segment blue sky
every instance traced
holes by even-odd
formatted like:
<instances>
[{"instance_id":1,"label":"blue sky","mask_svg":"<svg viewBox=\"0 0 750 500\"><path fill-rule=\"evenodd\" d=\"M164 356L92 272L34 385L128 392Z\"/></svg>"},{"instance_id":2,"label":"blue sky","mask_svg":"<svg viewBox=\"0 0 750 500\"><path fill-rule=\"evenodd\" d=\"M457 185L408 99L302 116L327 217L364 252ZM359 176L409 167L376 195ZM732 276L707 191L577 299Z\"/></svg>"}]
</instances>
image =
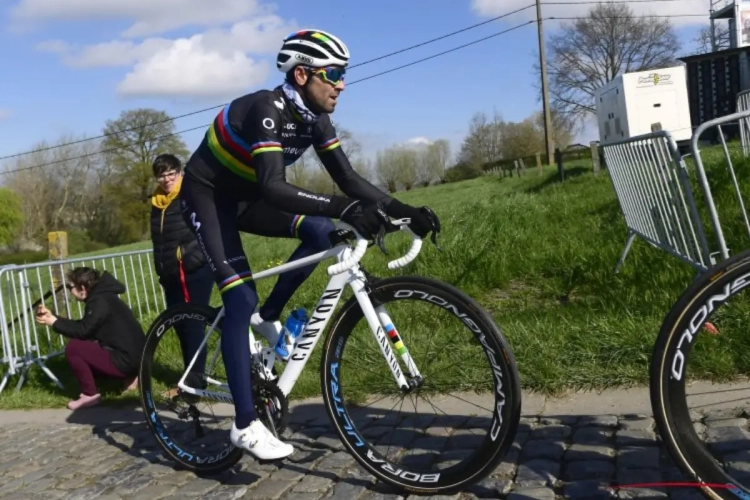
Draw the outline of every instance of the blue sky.
<instances>
[{"instance_id":1,"label":"blue sky","mask_svg":"<svg viewBox=\"0 0 750 500\"><path fill-rule=\"evenodd\" d=\"M233 96L278 84L282 76L273 66L281 37L300 27L316 27L336 34L348 44L355 64L455 30L528 4L531 0L442 0L357 2L285 0L275 4L247 0L29 0L0 1L0 60L3 68L0 80L0 157L25 151L44 139L53 143L63 134L98 136L106 120L116 118L123 109L153 106L174 116L229 101ZM332 118L353 132L369 157L378 149L415 138L448 139L457 151L473 113L498 111L505 120L521 120L539 108L532 71L537 41L536 28L532 23L515 31L429 61L348 87ZM532 19L534 8L430 45L350 70L348 82L463 44ZM678 3L632 3L638 13L706 13L706 18L673 19L686 44L708 20L707 0L684 0ZM175 121L177 131L210 123L215 110ZM557 6L544 7L544 16L583 14L590 5ZM191 150L197 145L205 131L199 130L182 135ZM559 23L545 22L545 33L552 33ZM579 140L595 138L593 126Z\"/></svg>"}]
</instances>

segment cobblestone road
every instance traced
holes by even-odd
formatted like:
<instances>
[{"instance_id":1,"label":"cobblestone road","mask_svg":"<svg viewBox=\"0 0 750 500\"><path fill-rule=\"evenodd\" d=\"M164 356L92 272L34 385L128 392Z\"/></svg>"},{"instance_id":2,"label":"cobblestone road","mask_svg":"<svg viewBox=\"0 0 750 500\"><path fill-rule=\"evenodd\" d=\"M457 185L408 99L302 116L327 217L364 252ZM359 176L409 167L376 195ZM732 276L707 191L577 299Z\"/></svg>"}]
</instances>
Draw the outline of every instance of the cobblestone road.
<instances>
[{"instance_id":1,"label":"cobblestone road","mask_svg":"<svg viewBox=\"0 0 750 500\"><path fill-rule=\"evenodd\" d=\"M0 499L130 499L196 498L213 499L357 499L400 498L370 476L346 453L328 425L321 406L294 413L290 426L291 440L298 449L293 458L280 465L260 465L247 456L233 469L213 479L201 479L188 472L175 470L171 463L163 460L139 411L133 410L119 422L107 425L78 423L11 423L0 428ZM675 489L670 491L637 489L611 494L604 486L612 481L633 482L679 481L685 479L666 455L655 434L653 420L646 414L629 415L565 416L525 416L513 447L505 460L488 479L468 491L448 498L506 498L510 500L568 498L671 498L687 500L704 498L693 490ZM736 442L738 427L747 427L747 413L734 413L721 410L709 414L704 429L718 439Z\"/></svg>"}]
</instances>

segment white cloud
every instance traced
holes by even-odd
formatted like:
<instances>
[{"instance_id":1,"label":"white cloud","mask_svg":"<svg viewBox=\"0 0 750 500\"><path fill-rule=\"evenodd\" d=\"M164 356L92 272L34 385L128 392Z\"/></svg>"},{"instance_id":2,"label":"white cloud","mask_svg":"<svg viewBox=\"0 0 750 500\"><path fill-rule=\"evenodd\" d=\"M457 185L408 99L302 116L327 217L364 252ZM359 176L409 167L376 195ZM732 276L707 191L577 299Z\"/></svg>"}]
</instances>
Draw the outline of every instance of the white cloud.
<instances>
[{"instance_id":1,"label":"white cloud","mask_svg":"<svg viewBox=\"0 0 750 500\"><path fill-rule=\"evenodd\" d=\"M148 58L162 50L167 50L175 43L179 41L160 38L151 38L140 43L118 40L80 47L68 44L59 40L55 40L42 42L37 45L37 50L59 54L63 62L67 65L75 67L83 67L128 66Z\"/></svg>"},{"instance_id":2,"label":"white cloud","mask_svg":"<svg viewBox=\"0 0 750 500\"><path fill-rule=\"evenodd\" d=\"M149 36L187 26L211 27L235 21L253 15L264 15L271 12L270 6L260 6L258 0L72 0L21 0L17 6L11 10L11 18L16 22L31 23L49 21L59 22L64 21L99 20L119 20L126 19L133 22L121 35L128 38Z\"/></svg>"},{"instance_id":3,"label":"white cloud","mask_svg":"<svg viewBox=\"0 0 750 500\"><path fill-rule=\"evenodd\" d=\"M64 64L74 67L126 67L130 70L117 87L117 92L124 96L154 97L175 96L188 96L224 98L250 91L251 87L262 84L268 76L272 63L262 56L275 56L283 37L297 29L296 23L286 21L275 14L263 14L239 20L227 27L217 27L192 36L173 39L160 37L147 38L139 42L121 39L83 46L70 44L62 40L48 40L37 45L38 50L58 54ZM269 10L259 7L255 11L260 12ZM139 0L134 5L141 5ZM78 0L85 3L89 0Z\"/></svg>"},{"instance_id":4,"label":"white cloud","mask_svg":"<svg viewBox=\"0 0 750 500\"><path fill-rule=\"evenodd\" d=\"M707 0L681 0L677 2L636 2L628 4L635 15L650 15L700 14L705 17L670 17L671 22L677 26L701 24L707 24L709 17ZM492 17L501 15L529 5L529 0L471 0L471 9L481 16ZM545 19L549 17L575 17L585 15L595 5L583 3L581 4L570 3L563 5L542 5L542 17ZM529 20L536 19L536 10L533 6L527 9L508 17L506 22L514 24ZM545 22L545 32L548 24L553 28L560 24L556 22Z\"/></svg>"},{"instance_id":5,"label":"white cloud","mask_svg":"<svg viewBox=\"0 0 750 500\"><path fill-rule=\"evenodd\" d=\"M408 141L404 141L408 144L421 145L423 144L426 145L432 144L430 143L434 142L427 138L422 136L418 136L407 140Z\"/></svg>"},{"instance_id":6,"label":"white cloud","mask_svg":"<svg viewBox=\"0 0 750 500\"><path fill-rule=\"evenodd\" d=\"M241 51L237 50L227 54L204 48L201 35L187 39L177 40L169 47L136 64L133 69L117 87L118 94L129 96L161 96L188 95L204 97L215 97L236 95L262 83L268 75L269 70L267 62L256 62L249 58Z\"/></svg>"}]
</instances>

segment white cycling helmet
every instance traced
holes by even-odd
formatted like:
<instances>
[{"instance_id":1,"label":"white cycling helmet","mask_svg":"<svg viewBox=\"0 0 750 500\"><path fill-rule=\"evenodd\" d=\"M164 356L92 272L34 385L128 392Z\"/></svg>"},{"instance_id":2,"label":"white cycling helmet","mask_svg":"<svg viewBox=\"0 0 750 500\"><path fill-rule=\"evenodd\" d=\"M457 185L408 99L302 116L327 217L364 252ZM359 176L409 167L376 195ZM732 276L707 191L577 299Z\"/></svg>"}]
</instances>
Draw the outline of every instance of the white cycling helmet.
<instances>
[{"instance_id":1,"label":"white cycling helmet","mask_svg":"<svg viewBox=\"0 0 750 500\"><path fill-rule=\"evenodd\" d=\"M277 68L285 74L299 64L317 68L336 65L346 67L350 56L348 48L340 39L324 31L312 29L305 29L294 33L285 38L277 58Z\"/></svg>"}]
</instances>

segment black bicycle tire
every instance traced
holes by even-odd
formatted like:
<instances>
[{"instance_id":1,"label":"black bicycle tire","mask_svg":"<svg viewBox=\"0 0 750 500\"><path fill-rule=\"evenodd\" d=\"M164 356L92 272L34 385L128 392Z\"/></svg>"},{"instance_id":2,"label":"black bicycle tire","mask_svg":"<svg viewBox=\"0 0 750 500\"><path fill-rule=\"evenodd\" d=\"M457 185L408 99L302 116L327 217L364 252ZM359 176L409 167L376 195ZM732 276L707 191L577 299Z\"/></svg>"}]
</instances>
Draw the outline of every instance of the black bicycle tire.
<instances>
[{"instance_id":1,"label":"black bicycle tire","mask_svg":"<svg viewBox=\"0 0 750 500\"><path fill-rule=\"evenodd\" d=\"M364 316L355 297L351 297L337 313L325 341L321 362L321 381L323 400L330 420L345 447L361 466L379 479L404 492L417 495L454 494L480 481L490 474L506 455L512 444L519 425L521 409L521 391L517 366L511 349L499 328L492 320L490 316L478 303L455 287L434 279L414 276L398 276L370 282L370 297L383 297L383 292L390 288L406 286L416 290L432 290L433 295L451 296L451 303L463 313L468 311L471 315L469 319L479 326L487 341L494 348L496 362L503 368L502 383L505 388L502 424L488 453L478 454L477 464L463 468L463 475L445 483L439 482L432 486L415 486L414 482L404 483L408 478L396 475L369 462L366 453L357 452L351 441L353 438L342 428L349 419L341 416L336 409L333 396L330 391L331 361L339 358L342 348L336 345L339 338L347 338L358 321ZM497 417L497 398L493 414L493 423ZM369 450L376 451L363 439ZM407 470L402 464L395 469ZM495 376L495 391L499 390Z\"/></svg>"},{"instance_id":2,"label":"black bicycle tire","mask_svg":"<svg viewBox=\"0 0 750 500\"><path fill-rule=\"evenodd\" d=\"M739 276L750 273L750 249L732 257L711 268L695 279L682 294L665 317L653 349L650 367L650 383L649 387L652 410L658 432L670 455L682 471L693 481L702 483L732 485L746 493L750 491L727 474L707 451L694 428L686 401L684 379L680 373L688 365L693 344L703 324L710 318L713 311L700 321L700 325L691 335L693 341L681 342L681 338L695 314L701 311L706 298L713 297L729 283ZM700 488L705 497L711 499L737 499L738 495L725 487L720 488L704 486ZM678 371L676 364L678 357L683 360ZM674 368L677 377L671 375ZM682 345L678 356L677 348Z\"/></svg>"},{"instance_id":3,"label":"black bicycle tire","mask_svg":"<svg viewBox=\"0 0 750 500\"><path fill-rule=\"evenodd\" d=\"M203 321L210 325L214 322L220 309L205 305L193 303L181 303L169 307L161 313L150 325L146 335L146 341L142 354L139 372L139 384L141 404L145 419L153 435L163 452L181 467L199 475L212 475L220 473L234 466L243 457L243 450L229 443L228 452L224 457L213 461L199 457L186 452L180 453L172 449L161 434L163 427L155 411L155 406L151 392L151 372L153 357L164 330L160 330L163 324L179 315L191 314L203 317ZM179 448L176 444L172 443L172 446Z\"/></svg>"}]
</instances>

